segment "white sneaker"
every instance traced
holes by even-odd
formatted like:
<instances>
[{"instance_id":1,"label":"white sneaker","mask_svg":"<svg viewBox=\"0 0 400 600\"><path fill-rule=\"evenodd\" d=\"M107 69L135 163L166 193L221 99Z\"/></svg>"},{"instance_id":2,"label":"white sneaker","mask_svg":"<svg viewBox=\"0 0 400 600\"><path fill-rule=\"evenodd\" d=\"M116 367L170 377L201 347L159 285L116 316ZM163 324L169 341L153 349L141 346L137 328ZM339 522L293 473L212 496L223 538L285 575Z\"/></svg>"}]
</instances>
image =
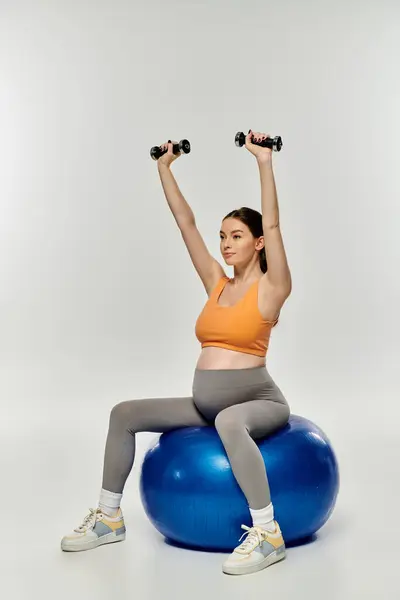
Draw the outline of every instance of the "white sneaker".
<instances>
[{"instance_id":1,"label":"white sneaker","mask_svg":"<svg viewBox=\"0 0 400 600\"><path fill-rule=\"evenodd\" d=\"M92 549L104 544L125 540L126 530L121 509L119 508L117 515L113 517L106 515L98 508L95 510L90 508L90 513L86 516L82 524L74 530L71 534L64 537L61 542L61 549L64 551L79 551Z\"/></svg>"},{"instance_id":2,"label":"white sneaker","mask_svg":"<svg viewBox=\"0 0 400 600\"><path fill-rule=\"evenodd\" d=\"M243 543L237 547L224 563L222 569L224 573L228 574L237 575L253 573L285 558L286 553L285 549L285 545L279 525L275 520L276 529L273 533L264 530L259 527L247 527L242 524L242 528L248 533L242 534L247 536Z\"/></svg>"}]
</instances>

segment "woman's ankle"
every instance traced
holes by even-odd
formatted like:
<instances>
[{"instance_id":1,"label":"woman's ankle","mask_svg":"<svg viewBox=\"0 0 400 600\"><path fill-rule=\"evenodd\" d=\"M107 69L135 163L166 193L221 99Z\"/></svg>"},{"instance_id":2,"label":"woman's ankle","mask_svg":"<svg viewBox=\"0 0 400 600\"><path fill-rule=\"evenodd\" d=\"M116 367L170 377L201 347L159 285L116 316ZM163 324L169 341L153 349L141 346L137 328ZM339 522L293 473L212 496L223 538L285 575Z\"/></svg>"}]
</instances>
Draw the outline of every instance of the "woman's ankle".
<instances>
[{"instance_id":1,"label":"woman's ankle","mask_svg":"<svg viewBox=\"0 0 400 600\"><path fill-rule=\"evenodd\" d=\"M122 493L117 493L106 490L102 487L100 494L99 504L99 508L107 515L112 517L117 515L120 506L122 497Z\"/></svg>"}]
</instances>

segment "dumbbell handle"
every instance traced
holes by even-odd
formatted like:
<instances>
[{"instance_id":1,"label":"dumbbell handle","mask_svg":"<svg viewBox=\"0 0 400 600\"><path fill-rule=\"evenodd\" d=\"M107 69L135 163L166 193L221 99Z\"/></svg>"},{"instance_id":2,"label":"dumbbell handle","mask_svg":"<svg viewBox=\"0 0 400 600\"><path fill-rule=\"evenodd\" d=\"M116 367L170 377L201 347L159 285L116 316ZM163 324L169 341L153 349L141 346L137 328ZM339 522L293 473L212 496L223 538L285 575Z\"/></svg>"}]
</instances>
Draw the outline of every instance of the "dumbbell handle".
<instances>
[{"instance_id":1,"label":"dumbbell handle","mask_svg":"<svg viewBox=\"0 0 400 600\"><path fill-rule=\"evenodd\" d=\"M173 143L173 154L177 155L181 152L186 153L190 153L190 142L184 139L177 143ZM167 153L167 149L163 150L160 146L153 146L150 151L150 155L153 160L157 160L166 153Z\"/></svg>"},{"instance_id":2,"label":"dumbbell handle","mask_svg":"<svg viewBox=\"0 0 400 600\"><path fill-rule=\"evenodd\" d=\"M275 151L280 151L283 145L282 139L279 135L274 138L267 137L263 140L259 141L255 141L253 136L250 141L255 145L262 147L266 147L271 149ZM235 137L235 142L238 147L242 147L245 143L246 135L242 132L238 132Z\"/></svg>"}]
</instances>

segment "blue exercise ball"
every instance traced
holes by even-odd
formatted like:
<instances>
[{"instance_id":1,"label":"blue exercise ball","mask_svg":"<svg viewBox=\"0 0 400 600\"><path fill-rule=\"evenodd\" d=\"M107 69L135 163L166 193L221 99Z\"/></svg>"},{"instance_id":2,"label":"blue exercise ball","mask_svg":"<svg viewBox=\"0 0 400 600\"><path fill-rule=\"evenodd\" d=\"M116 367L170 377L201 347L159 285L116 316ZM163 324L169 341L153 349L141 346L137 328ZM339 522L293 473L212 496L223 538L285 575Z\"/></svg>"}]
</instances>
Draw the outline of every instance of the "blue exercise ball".
<instances>
[{"instance_id":1,"label":"blue exercise ball","mask_svg":"<svg viewBox=\"0 0 400 600\"><path fill-rule=\"evenodd\" d=\"M149 449L145 455L141 470L140 485L141 497L146 514L157 530L169 540L188 547L210 550L230 551L238 545L238 539L242 533L241 524L251 525L251 519L246 499L236 481L222 443L214 427L186 427L164 433ZM275 516L281 527L286 544L290 545L310 537L323 526L333 511L339 488L339 475L337 461L331 445L323 431L310 421L300 416L291 415L287 425L271 436L256 442L262 454L267 470Z\"/></svg>"}]
</instances>

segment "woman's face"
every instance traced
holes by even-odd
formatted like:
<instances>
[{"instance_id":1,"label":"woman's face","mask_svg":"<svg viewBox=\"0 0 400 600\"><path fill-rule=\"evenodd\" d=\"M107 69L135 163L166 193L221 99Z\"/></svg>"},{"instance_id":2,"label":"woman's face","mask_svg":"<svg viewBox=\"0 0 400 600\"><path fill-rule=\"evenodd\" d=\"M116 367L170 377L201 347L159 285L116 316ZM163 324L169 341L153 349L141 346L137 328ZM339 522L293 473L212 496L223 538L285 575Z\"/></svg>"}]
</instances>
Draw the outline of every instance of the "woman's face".
<instances>
[{"instance_id":1,"label":"woman's face","mask_svg":"<svg viewBox=\"0 0 400 600\"><path fill-rule=\"evenodd\" d=\"M238 265L242 266L247 264L253 259L255 252L263 247L262 238L255 238L248 227L238 219L232 218L227 218L222 222L220 234L220 247L221 253L226 263L231 266Z\"/></svg>"}]
</instances>

